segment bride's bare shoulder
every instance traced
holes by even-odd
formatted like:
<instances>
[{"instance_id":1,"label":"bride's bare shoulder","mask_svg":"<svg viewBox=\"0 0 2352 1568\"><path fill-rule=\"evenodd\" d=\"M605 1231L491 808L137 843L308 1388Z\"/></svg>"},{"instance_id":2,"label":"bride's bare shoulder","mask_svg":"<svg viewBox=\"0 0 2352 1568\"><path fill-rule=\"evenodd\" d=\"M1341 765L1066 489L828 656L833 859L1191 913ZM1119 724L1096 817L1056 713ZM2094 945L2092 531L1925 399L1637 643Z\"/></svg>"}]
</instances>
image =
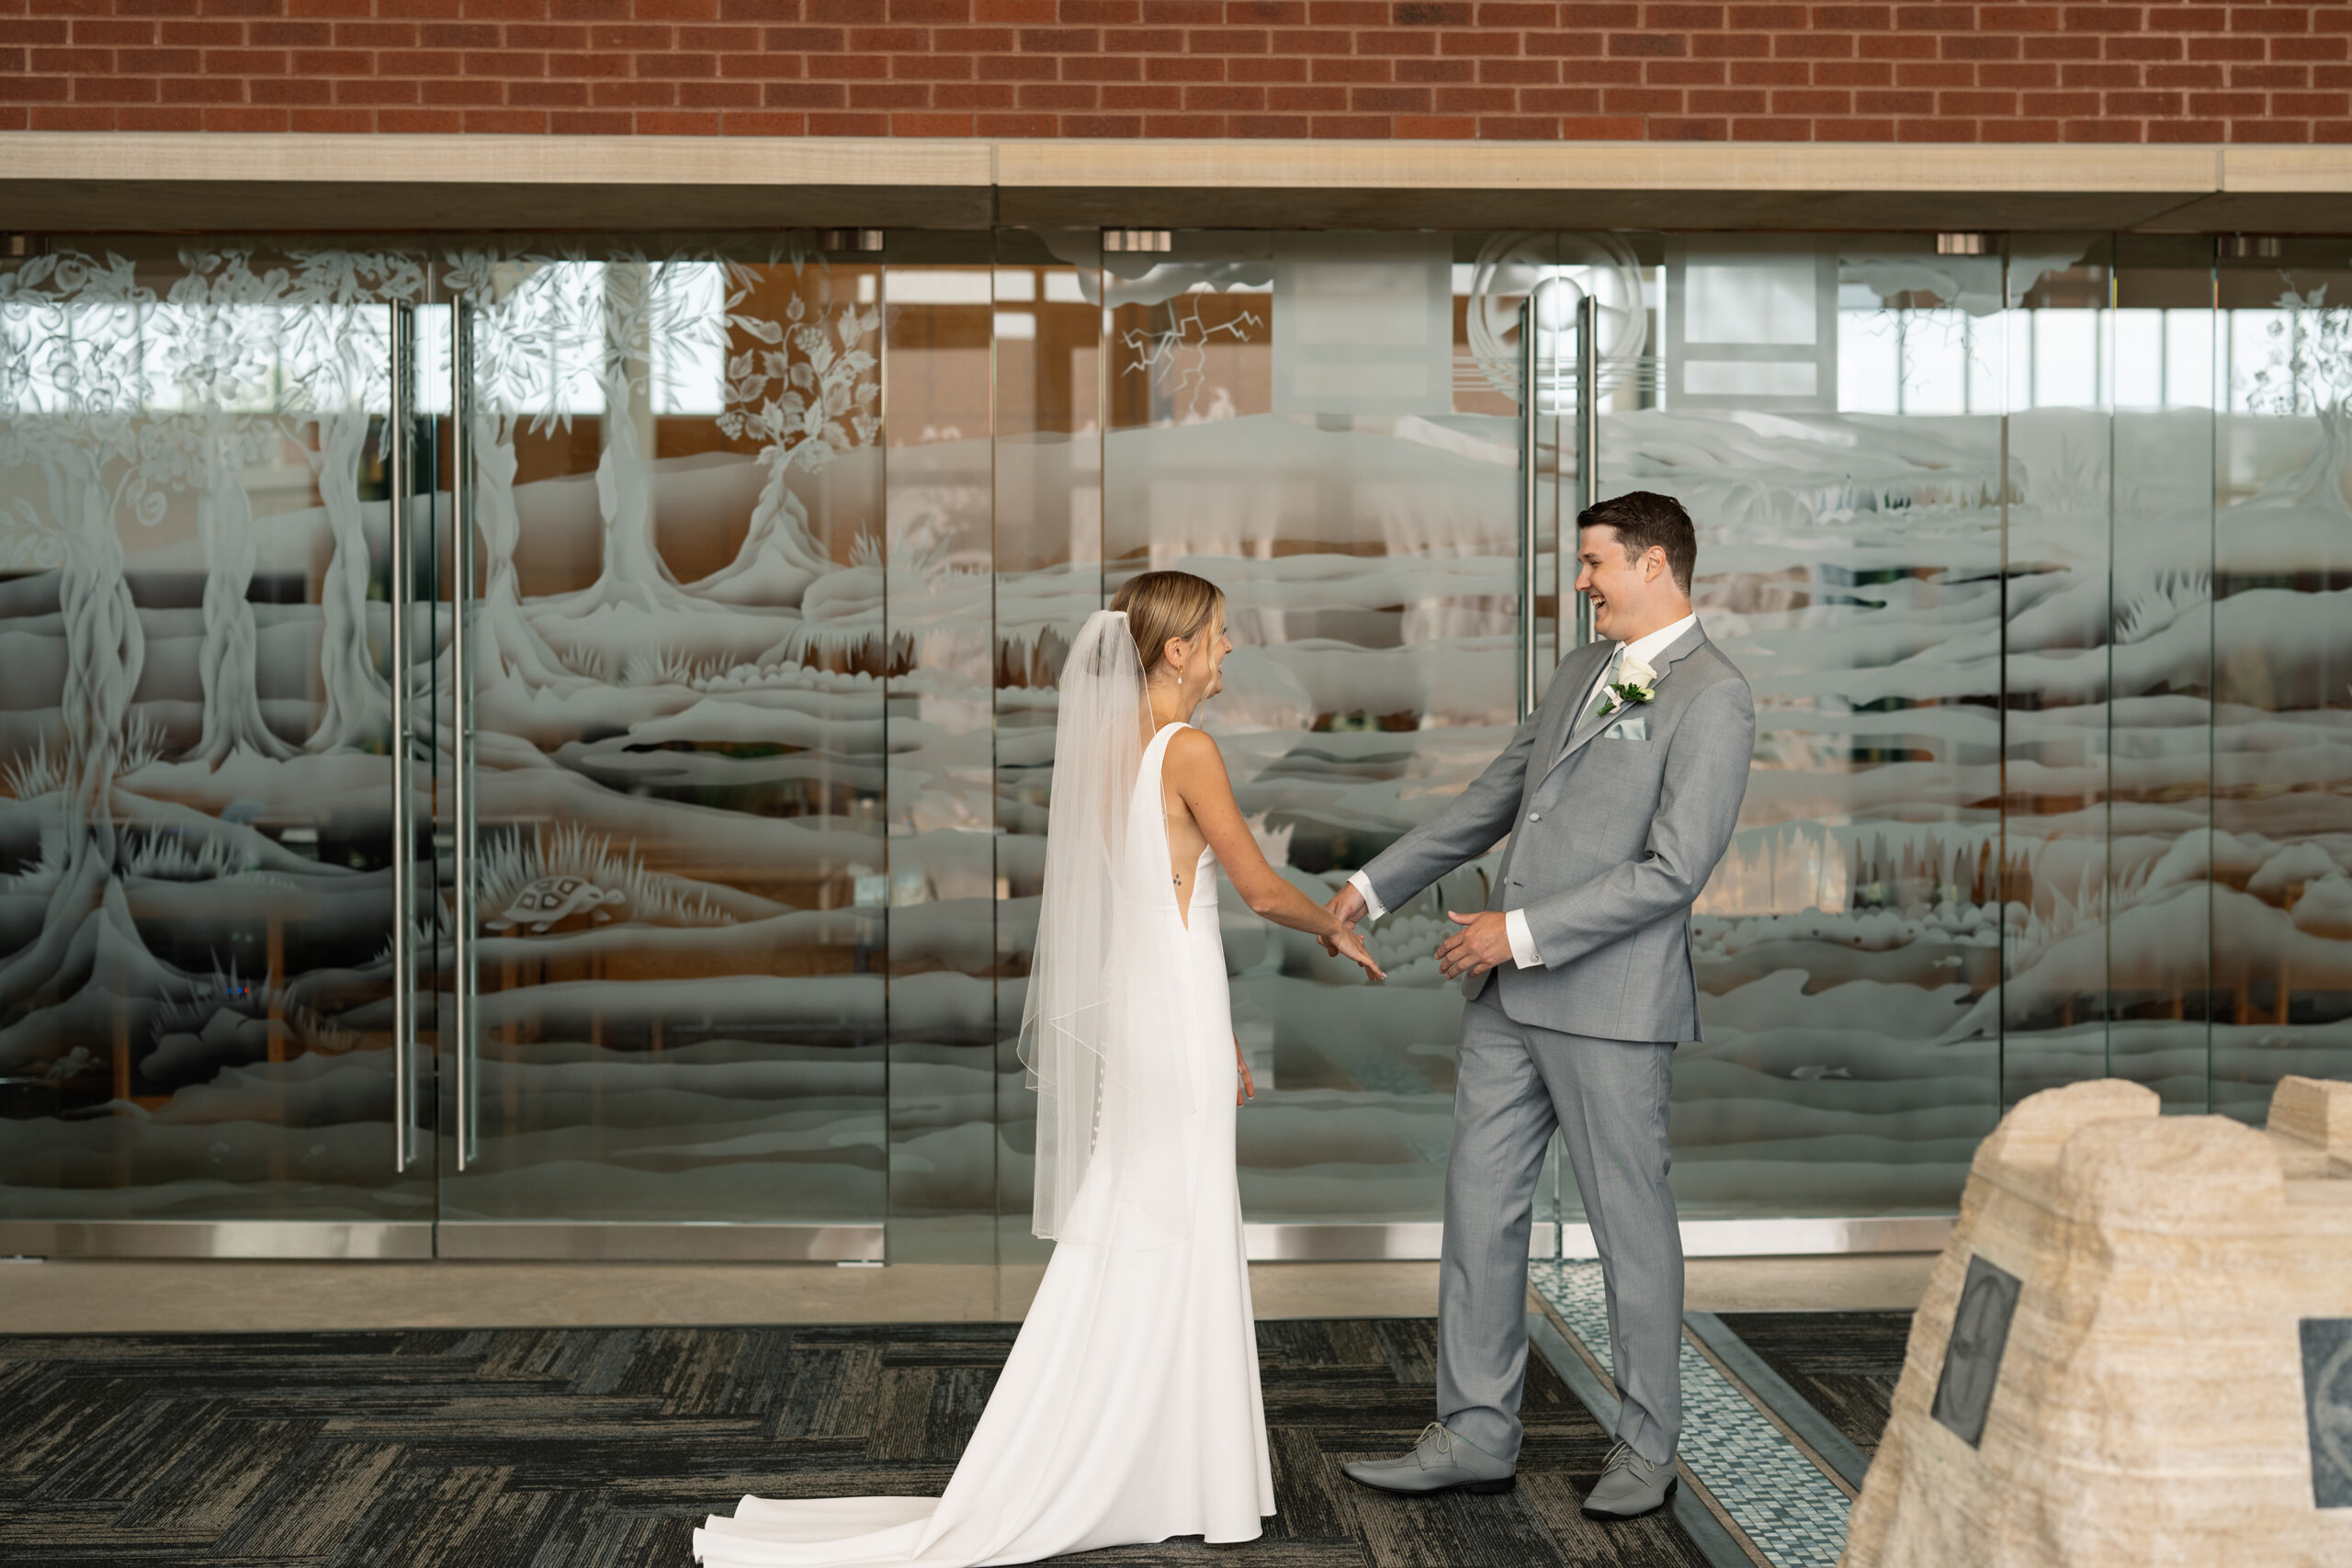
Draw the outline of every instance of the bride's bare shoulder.
<instances>
[{"instance_id":1,"label":"bride's bare shoulder","mask_svg":"<svg viewBox=\"0 0 2352 1568\"><path fill-rule=\"evenodd\" d=\"M1189 777L1202 782L1223 781L1225 774L1220 750L1213 739L1197 728L1186 726L1176 732L1170 739L1165 754L1168 769L1181 780Z\"/></svg>"},{"instance_id":2,"label":"bride's bare shoulder","mask_svg":"<svg viewBox=\"0 0 2352 1568\"><path fill-rule=\"evenodd\" d=\"M1202 729L1188 724L1177 729L1169 741L1167 754L1171 761L1187 761L1191 762L1221 761L1221 753L1214 739Z\"/></svg>"}]
</instances>

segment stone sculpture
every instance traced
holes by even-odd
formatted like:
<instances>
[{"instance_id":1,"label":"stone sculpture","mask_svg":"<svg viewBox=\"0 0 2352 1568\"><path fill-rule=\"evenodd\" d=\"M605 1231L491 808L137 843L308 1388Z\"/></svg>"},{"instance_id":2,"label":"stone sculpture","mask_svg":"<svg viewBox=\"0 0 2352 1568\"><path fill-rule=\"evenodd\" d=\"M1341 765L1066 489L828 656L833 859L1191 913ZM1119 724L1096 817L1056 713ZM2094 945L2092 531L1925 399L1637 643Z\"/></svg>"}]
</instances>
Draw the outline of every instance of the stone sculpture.
<instances>
[{"instance_id":1,"label":"stone sculpture","mask_svg":"<svg viewBox=\"0 0 2352 1568\"><path fill-rule=\"evenodd\" d=\"M2154 1564L2257 1563L2280 1568L2352 1563L2352 1086L2289 1077L2277 1086L2266 1132L2218 1116L2159 1117L2156 1094L2127 1081L2099 1080L2039 1093L2015 1107L1975 1156L1958 1223L1915 1322L1891 1422L1853 1514L1843 1568L2146 1568Z\"/></svg>"}]
</instances>

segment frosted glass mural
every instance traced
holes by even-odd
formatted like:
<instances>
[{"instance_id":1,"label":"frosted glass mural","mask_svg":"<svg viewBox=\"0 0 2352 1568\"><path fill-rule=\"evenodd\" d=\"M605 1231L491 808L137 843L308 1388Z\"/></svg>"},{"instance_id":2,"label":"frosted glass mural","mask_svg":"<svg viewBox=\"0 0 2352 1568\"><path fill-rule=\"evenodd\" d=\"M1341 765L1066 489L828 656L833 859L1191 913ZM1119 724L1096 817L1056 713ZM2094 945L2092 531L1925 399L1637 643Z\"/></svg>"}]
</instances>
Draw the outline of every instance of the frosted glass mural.
<instances>
[{"instance_id":1,"label":"frosted glass mural","mask_svg":"<svg viewBox=\"0 0 2352 1568\"><path fill-rule=\"evenodd\" d=\"M492 252L452 255L440 283L471 324L472 380L466 401L480 560L469 629L471 682L480 1068L443 1124L473 1115L480 1142L460 1168L444 1149L443 1220L879 1222L886 1207L885 915L891 873L883 833L884 517L878 266L826 265L785 254L544 254ZM459 1093L445 1051L444 1095Z\"/></svg>"},{"instance_id":2,"label":"frosted glass mural","mask_svg":"<svg viewBox=\"0 0 2352 1568\"><path fill-rule=\"evenodd\" d=\"M1182 568L1223 586L1236 649L1225 665L1226 692L1203 710L1270 862L1317 900L1469 781L1505 743L1517 718L1519 466L1515 341L1473 345L1494 314L1510 324L1534 267L1492 265L1499 255L1551 261L1551 237L1200 235L1180 234L1168 255L1104 256L1110 424L1103 440L1103 558L1110 584L1142 569ZM1239 1122L1243 1201L1253 1221L1331 1222L1433 1220L1441 1212L1461 997L1433 963L1444 900L1483 908L1490 861L1466 868L1376 928L1373 943L1390 978L1376 989L1304 937L1267 926L1226 892L1235 1020L1261 1092Z\"/></svg>"},{"instance_id":3,"label":"frosted glass mural","mask_svg":"<svg viewBox=\"0 0 2352 1568\"><path fill-rule=\"evenodd\" d=\"M2219 271L2221 361L2226 376L2214 449L2218 501L2212 552L2212 834L2168 871L2207 884L2211 902L2211 1098L2216 1108L2256 1120L2281 1074L2352 1074L2352 244L2301 240L2277 261L2225 264Z\"/></svg>"},{"instance_id":4,"label":"frosted glass mural","mask_svg":"<svg viewBox=\"0 0 2352 1568\"><path fill-rule=\"evenodd\" d=\"M430 1219L429 1161L397 1175L393 1134L390 681L412 675L386 668L388 302L419 298L424 274L409 256L323 251L269 255L190 251L40 256L0 269L0 1219Z\"/></svg>"},{"instance_id":5,"label":"frosted glass mural","mask_svg":"<svg viewBox=\"0 0 2352 1568\"><path fill-rule=\"evenodd\" d=\"M2112 1073L2154 1087L2169 1109L2256 1116L2280 1073L2352 1073L2352 240L2293 239L2279 256L2216 262L2203 238L2012 235L1999 256L1940 256L1930 236L1175 233L1165 251L1105 251L1094 231L889 235L887 253L820 254L810 238L259 249L164 242L0 264L0 1218L885 1224L897 1261L1027 1262L1032 1100L1012 1051L1036 916L1058 668L1071 632L1131 572L1181 565L1226 586L1237 647L1208 724L1271 861L1318 899L1481 769L1515 724L1522 635L1553 662L1570 316L1539 322L1553 367L1523 446L1518 305L1548 275L1602 300L1600 491L1671 491L1701 524L1700 610L1758 692L1759 735L1741 829L1694 917L1707 1038L1677 1057L1675 1180L1689 1218L1945 1212L2001 1107L2044 1086ZM1381 926L1382 987L1231 904L1225 916L1237 1024L1262 1092L1240 1121L1243 1198L1253 1222L1383 1223L1438 1217L1461 1002L1430 961L1445 906L1484 903L1482 862ZM415 964L414 1158L396 1157L393 948L404 917ZM1537 468L1535 619L1521 626L1518 513L1527 464ZM477 1023L459 1086L458 920L468 907ZM414 321L413 421L394 441L391 334ZM419 831L403 852L392 831L395 693ZM390 456L411 457L410 557L393 559ZM459 693L470 725L470 854L456 819ZM393 668L393 583L416 601Z\"/></svg>"},{"instance_id":6,"label":"frosted glass mural","mask_svg":"<svg viewBox=\"0 0 2352 1568\"><path fill-rule=\"evenodd\" d=\"M1719 378L1703 396L1679 399L1671 363L1664 405L1603 414L1601 489L1660 488L1682 498L1701 529L1696 603L1710 634L1747 674L1758 699L1758 745L1739 831L1693 916L1705 1043L1683 1045L1675 1063L1675 1184L1686 1217L1934 1211L1952 1204L1969 1154L1997 1116L2001 942L2002 525L2015 475L2005 476L2000 418L1971 408L1964 389L1986 384L2003 303L1999 258L1940 257L1916 241L1776 243L1758 255L1772 306L1742 360L1724 343L1690 347L1737 365L1801 365L1812 384L1773 398L1744 397ZM1735 336L1741 315L1708 294L1742 299L1739 242L1720 238L1661 269L1679 338ZM1956 391L1912 412L1931 378Z\"/></svg>"}]
</instances>

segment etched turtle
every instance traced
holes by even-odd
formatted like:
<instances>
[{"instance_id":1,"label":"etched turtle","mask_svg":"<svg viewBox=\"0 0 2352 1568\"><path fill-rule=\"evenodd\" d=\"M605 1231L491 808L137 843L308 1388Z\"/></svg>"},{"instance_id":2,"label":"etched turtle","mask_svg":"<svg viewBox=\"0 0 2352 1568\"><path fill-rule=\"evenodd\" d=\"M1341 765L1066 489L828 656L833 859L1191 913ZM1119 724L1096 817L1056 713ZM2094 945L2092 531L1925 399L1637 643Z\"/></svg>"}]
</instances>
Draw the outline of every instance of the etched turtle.
<instances>
[{"instance_id":1,"label":"etched turtle","mask_svg":"<svg viewBox=\"0 0 2352 1568\"><path fill-rule=\"evenodd\" d=\"M487 929L497 932L526 926L534 934L544 933L556 924L587 911L594 924L612 920L611 909L628 901L626 893L618 888L606 889L584 878L567 874L539 877L525 886L501 915L484 922Z\"/></svg>"}]
</instances>

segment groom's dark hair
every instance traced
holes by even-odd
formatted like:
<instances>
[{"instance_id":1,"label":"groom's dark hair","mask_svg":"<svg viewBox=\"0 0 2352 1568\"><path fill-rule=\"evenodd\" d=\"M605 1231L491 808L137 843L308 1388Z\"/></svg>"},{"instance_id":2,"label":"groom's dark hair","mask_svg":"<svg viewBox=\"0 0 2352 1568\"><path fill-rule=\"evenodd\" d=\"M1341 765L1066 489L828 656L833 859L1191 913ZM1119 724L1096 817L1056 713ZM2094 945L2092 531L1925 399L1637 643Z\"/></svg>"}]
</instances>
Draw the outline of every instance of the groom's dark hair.
<instances>
[{"instance_id":1,"label":"groom's dark hair","mask_svg":"<svg viewBox=\"0 0 2352 1568\"><path fill-rule=\"evenodd\" d=\"M1637 560L1652 547L1662 548L1678 588L1687 596L1690 590L1697 551L1694 525L1685 509L1675 498L1654 492L1636 491L1600 502L1578 513L1577 529L1604 525L1614 528L1629 560Z\"/></svg>"}]
</instances>

